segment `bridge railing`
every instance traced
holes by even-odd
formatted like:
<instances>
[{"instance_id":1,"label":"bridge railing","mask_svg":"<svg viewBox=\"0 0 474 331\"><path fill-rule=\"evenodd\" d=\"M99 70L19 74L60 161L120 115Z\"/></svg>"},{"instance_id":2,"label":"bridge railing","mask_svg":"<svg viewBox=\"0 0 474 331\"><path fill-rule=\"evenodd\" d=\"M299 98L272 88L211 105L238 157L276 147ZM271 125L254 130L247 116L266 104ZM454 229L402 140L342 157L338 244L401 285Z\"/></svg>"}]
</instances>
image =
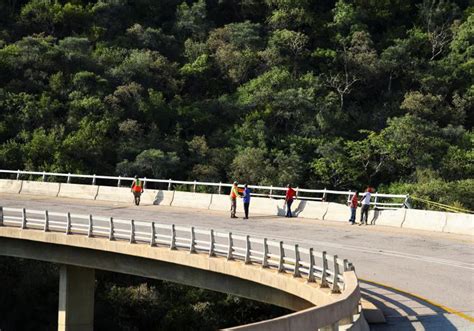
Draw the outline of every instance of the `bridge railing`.
<instances>
[{"instance_id":1,"label":"bridge railing","mask_svg":"<svg viewBox=\"0 0 474 331\"><path fill-rule=\"evenodd\" d=\"M296 244L292 245L247 235L238 235L228 232L200 229L193 227L177 226L173 224L162 224L152 221L138 221L99 216L52 212L45 210L34 210L22 208L14 208L0 207L0 226L14 227L24 229L33 229L48 232L61 232L68 236L72 234L126 241L132 244L143 243L151 246L166 247L172 250L185 250L191 253L205 253L211 257L218 256L224 257L230 260L240 260L247 264L258 264L265 268L276 269L280 272L290 273L294 276L307 278L308 282L319 282L322 287L328 287L336 293L344 289L344 283L343 272L354 269L348 260L340 258L336 255L332 256L323 251L319 253L311 248L303 248Z\"/></svg>"},{"instance_id":2,"label":"bridge railing","mask_svg":"<svg viewBox=\"0 0 474 331\"><path fill-rule=\"evenodd\" d=\"M91 185L96 185L97 180L115 181L117 186L121 186L124 183L130 183L135 179L132 177L93 175L89 175L65 173L41 172L17 170L4 170L0 169L0 174L7 174L14 177L19 180L25 175L41 177L43 181L47 181L47 177L59 177L65 178L67 183L71 183L73 178L80 179L87 179ZM224 189L229 189L233 184L193 181L186 181L167 179L154 179L143 177L142 180L146 189L147 183L154 183L166 185L167 190L172 190L174 186L180 185L189 186L192 192L196 192L198 187L205 187L217 189L217 193L222 194ZM348 203L355 192L351 191L342 191L322 189L309 189L296 187L296 198L300 200L328 201L328 196L331 195L341 198L342 196ZM390 194L386 194L375 192L371 198L371 202L375 209L395 209L404 207L410 195ZM275 199L283 199L285 196L286 187L269 186L249 185L247 186L253 190L252 196L272 198Z\"/></svg>"}]
</instances>

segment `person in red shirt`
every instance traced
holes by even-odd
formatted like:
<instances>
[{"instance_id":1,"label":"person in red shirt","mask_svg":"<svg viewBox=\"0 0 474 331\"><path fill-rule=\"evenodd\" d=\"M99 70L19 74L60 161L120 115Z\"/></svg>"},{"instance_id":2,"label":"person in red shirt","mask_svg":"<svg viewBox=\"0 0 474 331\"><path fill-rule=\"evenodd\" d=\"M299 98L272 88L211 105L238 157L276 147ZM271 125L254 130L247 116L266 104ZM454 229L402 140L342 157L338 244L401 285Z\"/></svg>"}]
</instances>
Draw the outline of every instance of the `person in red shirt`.
<instances>
[{"instance_id":1,"label":"person in red shirt","mask_svg":"<svg viewBox=\"0 0 474 331\"><path fill-rule=\"evenodd\" d=\"M293 217L291 210L291 206L296 195L296 191L292 188L290 184L288 184L285 198L285 202L287 209L286 217Z\"/></svg>"},{"instance_id":2,"label":"person in red shirt","mask_svg":"<svg viewBox=\"0 0 474 331\"><path fill-rule=\"evenodd\" d=\"M349 203L351 214L349 221L352 224L350 225L354 225L355 224L357 205L358 207L358 196L359 192L357 190L352 197Z\"/></svg>"}]
</instances>

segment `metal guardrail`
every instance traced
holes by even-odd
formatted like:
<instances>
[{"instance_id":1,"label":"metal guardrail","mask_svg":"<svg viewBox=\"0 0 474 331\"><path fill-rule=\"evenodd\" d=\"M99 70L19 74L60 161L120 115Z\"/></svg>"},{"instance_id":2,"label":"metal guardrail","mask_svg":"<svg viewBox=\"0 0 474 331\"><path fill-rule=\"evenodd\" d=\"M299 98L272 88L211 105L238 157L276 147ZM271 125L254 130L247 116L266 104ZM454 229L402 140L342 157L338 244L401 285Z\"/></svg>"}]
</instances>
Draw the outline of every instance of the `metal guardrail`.
<instances>
[{"instance_id":1,"label":"metal guardrail","mask_svg":"<svg viewBox=\"0 0 474 331\"><path fill-rule=\"evenodd\" d=\"M59 232L68 235L72 234L126 241L132 244L139 243L168 248L172 250L185 250L191 253L202 253L207 254L211 257L219 256L224 257L228 260L240 260L247 264L258 264L265 268L275 269L281 272L291 273L295 277L305 277L309 283L318 281L321 287L329 287L335 293L341 292L344 288L343 271L354 270L352 265L347 259L341 259L336 255L332 256L324 252L317 252L310 248L301 248L298 244L290 245L248 235L237 235L227 232L199 229L153 222L118 219L111 217L52 212L45 210L33 210L22 208L12 208L0 207L0 226L14 227L24 229L34 229L46 232Z\"/></svg>"},{"instance_id":2,"label":"metal guardrail","mask_svg":"<svg viewBox=\"0 0 474 331\"><path fill-rule=\"evenodd\" d=\"M88 175L65 173L41 172L17 170L0 170L0 173L14 175L18 181L22 175L41 176L44 182L48 176L61 177L65 177L69 184L73 178L90 179L92 185L96 185L97 179L117 181L118 188L125 181L131 182L135 179L132 177L113 176L93 175ZM218 194L222 194L223 188L230 188L233 184L223 183L204 182L194 181L186 181L167 179L152 179L144 177L142 179L145 189L147 183L157 183L166 184L168 190L172 190L173 185L188 185L192 187L192 191L195 192L198 186L205 186L217 188ZM355 192L349 191L341 191L322 189L307 189L296 187L296 199L303 200L327 201L328 195L337 195L347 197L348 203ZM372 207L379 209L395 209L404 207L410 195L389 194L377 193L372 193ZM252 192L252 196L273 198L280 199L284 198L285 194L274 194L274 192L280 193L286 191L286 187L248 185L249 188L259 191L268 191L268 193L262 193ZM305 193L319 196L302 195ZM403 202L394 202L394 200L403 200ZM388 198L391 202L385 202Z\"/></svg>"}]
</instances>

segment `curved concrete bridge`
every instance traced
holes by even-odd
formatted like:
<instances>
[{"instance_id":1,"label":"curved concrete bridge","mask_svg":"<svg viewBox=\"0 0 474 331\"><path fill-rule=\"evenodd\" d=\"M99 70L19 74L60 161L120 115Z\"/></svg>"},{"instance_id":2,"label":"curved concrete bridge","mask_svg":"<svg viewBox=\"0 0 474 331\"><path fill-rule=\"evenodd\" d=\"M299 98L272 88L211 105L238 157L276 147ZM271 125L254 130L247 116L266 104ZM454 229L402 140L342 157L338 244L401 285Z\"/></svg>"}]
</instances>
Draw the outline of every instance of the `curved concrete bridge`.
<instances>
[{"instance_id":1,"label":"curved concrete bridge","mask_svg":"<svg viewBox=\"0 0 474 331\"><path fill-rule=\"evenodd\" d=\"M271 320L233 328L237 330L294 330L335 329L339 327L354 330L366 330L367 326L360 310L360 292L355 272L348 261L320 252L270 241L265 238L257 238L179 226L84 215L12 208L0 208L0 254L61 264L58 330L93 330L94 270L98 269L156 278L238 295L284 307L298 312ZM315 259L321 259L320 267L315 263Z\"/></svg>"},{"instance_id":2,"label":"curved concrete bridge","mask_svg":"<svg viewBox=\"0 0 474 331\"><path fill-rule=\"evenodd\" d=\"M474 261L472 236L433 232L382 226L354 227L344 223L300 218L291 220L260 214L253 216L250 221L230 221L226 213L218 211L161 206L154 205L150 202L140 207L131 206L129 192L125 189L116 196L123 197L122 203L115 198L109 201L57 198L59 189L55 186L52 193L31 190L18 196L18 192L0 196L0 205L14 207L23 207L35 209L47 209L125 218L134 218L144 221L219 229L221 231L230 231L238 235L248 234L278 241L283 240L290 245L298 244L350 258L357 267L358 274L362 279L361 285L362 295L378 305L386 314L388 325L373 327L379 329L438 329L443 330L470 329L474 320L473 280ZM445 217L443 226L438 229L446 228L447 221ZM469 225L469 219L461 225ZM97 197L97 188L93 198ZM87 195L82 191L81 196Z\"/></svg>"}]
</instances>

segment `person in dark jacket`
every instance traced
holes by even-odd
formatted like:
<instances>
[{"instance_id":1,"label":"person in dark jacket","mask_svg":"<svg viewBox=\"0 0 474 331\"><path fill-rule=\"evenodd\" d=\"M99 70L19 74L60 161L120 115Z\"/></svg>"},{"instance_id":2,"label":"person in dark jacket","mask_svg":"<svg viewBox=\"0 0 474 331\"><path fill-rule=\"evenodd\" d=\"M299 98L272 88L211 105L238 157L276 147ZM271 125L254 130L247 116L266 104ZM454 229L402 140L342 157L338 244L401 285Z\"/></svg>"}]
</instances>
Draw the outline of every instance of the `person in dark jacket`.
<instances>
[{"instance_id":1,"label":"person in dark jacket","mask_svg":"<svg viewBox=\"0 0 474 331\"><path fill-rule=\"evenodd\" d=\"M251 196L251 189L247 187L249 186L246 183L244 186L243 195L243 199L244 211L245 215L244 219L248 219L249 209L250 200Z\"/></svg>"}]
</instances>

